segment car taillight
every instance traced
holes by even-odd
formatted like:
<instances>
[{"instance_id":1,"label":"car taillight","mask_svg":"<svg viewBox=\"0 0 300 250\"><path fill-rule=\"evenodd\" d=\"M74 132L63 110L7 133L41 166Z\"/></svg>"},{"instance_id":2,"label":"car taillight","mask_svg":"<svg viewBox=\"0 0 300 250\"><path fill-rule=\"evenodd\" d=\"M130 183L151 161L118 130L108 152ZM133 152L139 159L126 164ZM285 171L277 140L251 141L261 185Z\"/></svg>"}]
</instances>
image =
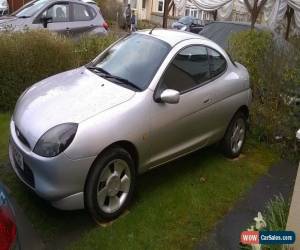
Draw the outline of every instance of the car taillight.
<instances>
[{"instance_id":1,"label":"car taillight","mask_svg":"<svg viewBox=\"0 0 300 250\"><path fill-rule=\"evenodd\" d=\"M16 239L16 235L17 231L16 225L14 221L8 208L6 207L0 207L0 250L10 250L12 247Z\"/></svg>"},{"instance_id":2,"label":"car taillight","mask_svg":"<svg viewBox=\"0 0 300 250\"><path fill-rule=\"evenodd\" d=\"M103 25L102 25L107 31L109 28L109 24L108 26L107 22L104 21Z\"/></svg>"}]
</instances>

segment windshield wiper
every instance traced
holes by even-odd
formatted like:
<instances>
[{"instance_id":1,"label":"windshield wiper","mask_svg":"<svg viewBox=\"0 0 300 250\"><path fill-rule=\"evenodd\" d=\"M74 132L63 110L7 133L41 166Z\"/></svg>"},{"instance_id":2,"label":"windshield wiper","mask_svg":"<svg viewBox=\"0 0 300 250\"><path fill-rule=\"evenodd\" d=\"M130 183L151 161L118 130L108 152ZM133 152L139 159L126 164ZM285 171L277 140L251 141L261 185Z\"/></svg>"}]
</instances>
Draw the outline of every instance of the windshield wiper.
<instances>
[{"instance_id":1,"label":"windshield wiper","mask_svg":"<svg viewBox=\"0 0 300 250\"><path fill-rule=\"evenodd\" d=\"M108 77L108 79L112 79L118 81L121 85L125 85L130 86L140 91L142 90L141 88L137 86L133 83L127 79L120 77L112 75L111 74L107 75L106 74L102 76L101 74L101 76L107 79Z\"/></svg>"},{"instance_id":2,"label":"windshield wiper","mask_svg":"<svg viewBox=\"0 0 300 250\"><path fill-rule=\"evenodd\" d=\"M15 17L22 18L29 18L30 16L23 15L21 16L17 16Z\"/></svg>"},{"instance_id":3,"label":"windshield wiper","mask_svg":"<svg viewBox=\"0 0 300 250\"><path fill-rule=\"evenodd\" d=\"M94 71L98 71L100 74L98 75L106 79L111 79L117 81L118 84L122 85L126 85L138 90L141 91L142 89L127 79L125 79L121 77L113 75L107 71L100 67L92 66L87 66L87 69Z\"/></svg>"},{"instance_id":4,"label":"windshield wiper","mask_svg":"<svg viewBox=\"0 0 300 250\"><path fill-rule=\"evenodd\" d=\"M101 73L105 73L103 74L110 76L111 74L107 71L100 67L92 66L87 66L87 69L91 70L95 70Z\"/></svg>"}]
</instances>

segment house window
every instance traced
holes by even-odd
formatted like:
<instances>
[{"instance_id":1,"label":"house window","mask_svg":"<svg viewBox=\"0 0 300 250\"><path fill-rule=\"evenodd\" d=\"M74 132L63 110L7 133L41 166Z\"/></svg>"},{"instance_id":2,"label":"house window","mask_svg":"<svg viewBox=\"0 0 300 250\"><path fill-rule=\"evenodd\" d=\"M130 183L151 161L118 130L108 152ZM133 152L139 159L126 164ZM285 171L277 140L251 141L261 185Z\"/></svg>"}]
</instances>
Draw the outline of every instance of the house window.
<instances>
[{"instance_id":1,"label":"house window","mask_svg":"<svg viewBox=\"0 0 300 250\"><path fill-rule=\"evenodd\" d=\"M158 12L163 12L164 6L164 1L160 0L158 2Z\"/></svg>"},{"instance_id":2,"label":"house window","mask_svg":"<svg viewBox=\"0 0 300 250\"><path fill-rule=\"evenodd\" d=\"M142 3L142 8L145 9L146 7L146 0L143 0Z\"/></svg>"},{"instance_id":3,"label":"house window","mask_svg":"<svg viewBox=\"0 0 300 250\"><path fill-rule=\"evenodd\" d=\"M197 9L191 8L186 8L185 13L186 16L192 16L196 18L200 17L199 16L199 11Z\"/></svg>"}]
</instances>

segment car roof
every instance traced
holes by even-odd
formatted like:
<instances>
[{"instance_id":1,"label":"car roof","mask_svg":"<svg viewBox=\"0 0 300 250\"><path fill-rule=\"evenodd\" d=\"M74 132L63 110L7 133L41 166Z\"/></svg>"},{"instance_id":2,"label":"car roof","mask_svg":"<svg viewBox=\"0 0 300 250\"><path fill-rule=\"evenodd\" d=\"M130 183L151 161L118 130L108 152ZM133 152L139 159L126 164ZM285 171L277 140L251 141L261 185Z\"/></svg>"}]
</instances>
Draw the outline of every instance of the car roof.
<instances>
[{"instance_id":1,"label":"car roof","mask_svg":"<svg viewBox=\"0 0 300 250\"><path fill-rule=\"evenodd\" d=\"M208 40L208 39L197 34L195 34L188 32L175 30L163 29L154 29L150 35L150 29L149 29L147 30L138 31L137 33L142 34L148 35L159 39L171 45L172 47L181 42L186 40L193 39Z\"/></svg>"}]
</instances>

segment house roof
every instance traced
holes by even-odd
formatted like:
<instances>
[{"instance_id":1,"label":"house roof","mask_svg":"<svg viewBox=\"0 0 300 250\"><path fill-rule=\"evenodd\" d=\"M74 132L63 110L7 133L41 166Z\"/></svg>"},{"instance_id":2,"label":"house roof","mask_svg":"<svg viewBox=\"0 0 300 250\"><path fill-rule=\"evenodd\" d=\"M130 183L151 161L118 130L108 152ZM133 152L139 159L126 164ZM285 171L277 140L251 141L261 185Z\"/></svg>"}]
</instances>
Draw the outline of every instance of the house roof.
<instances>
[{"instance_id":1,"label":"house roof","mask_svg":"<svg viewBox=\"0 0 300 250\"><path fill-rule=\"evenodd\" d=\"M150 32L149 28L148 30L143 30L138 32L138 33L143 34L145 34L159 39L165 42L171 44L169 45L174 46L179 43L186 40L193 39L201 39L206 40L208 39L199 35L188 32L175 30L159 29L154 29L152 32L152 34L149 34Z\"/></svg>"}]
</instances>

